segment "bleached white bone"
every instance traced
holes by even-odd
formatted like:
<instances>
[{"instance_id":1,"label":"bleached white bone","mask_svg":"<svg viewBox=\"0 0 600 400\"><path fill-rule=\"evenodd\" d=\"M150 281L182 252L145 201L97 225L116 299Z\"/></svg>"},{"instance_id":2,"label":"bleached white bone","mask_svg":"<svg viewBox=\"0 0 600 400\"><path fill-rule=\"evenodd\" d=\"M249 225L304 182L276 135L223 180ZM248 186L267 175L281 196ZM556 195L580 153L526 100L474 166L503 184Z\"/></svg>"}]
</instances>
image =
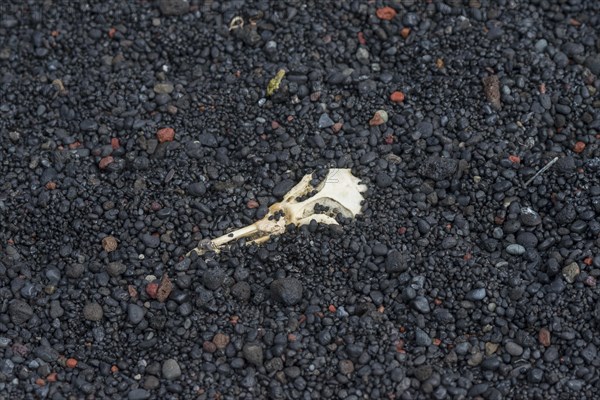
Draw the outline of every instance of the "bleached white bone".
<instances>
[{"instance_id":1,"label":"bleached white bone","mask_svg":"<svg viewBox=\"0 0 600 400\"><path fill-rule=\"evenodd\" d=\"M265 217L251 225L239 229L212 240L206 246L201 242L198 247L189 252L188 255L194 251L198 254L203 254L209 250L218 251L226 244L241 238L249 238L248 243L262 244L272 236L284 233L287 225L292 224L299 226L308 224L314 219L317 223L338 224L333 216L340 214L347 218L354 218L361 210L361 203L364 199L362 193L368 188L363 184L359 184L360 180L352 175L350 169L330 169L324 180L314 188L311 184L312 175L308 174L284 196L284 200L270 206L268 212ZM315 213L316 204L329 208L328 214ZM306 196L316 190L317 193L299 202L298 199Z\"/></svg>"}]
</instances>

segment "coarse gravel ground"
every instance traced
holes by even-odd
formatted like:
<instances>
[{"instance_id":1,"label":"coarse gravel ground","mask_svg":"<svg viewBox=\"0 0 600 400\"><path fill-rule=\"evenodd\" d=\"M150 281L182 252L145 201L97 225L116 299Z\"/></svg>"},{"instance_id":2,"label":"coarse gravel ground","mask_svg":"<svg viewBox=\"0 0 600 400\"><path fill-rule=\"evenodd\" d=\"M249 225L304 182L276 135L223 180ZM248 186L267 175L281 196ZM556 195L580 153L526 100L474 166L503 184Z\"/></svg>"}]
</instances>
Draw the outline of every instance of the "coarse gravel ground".
<instances>
[{"instance_id":1,"label":"coarse gravel ground","mask_svg":"<svg viewBox=\"0 0 600 400\"><path fill-rule=\"evenodd\" d=\"M471 399L600 399L600 303L597 282L600 271L600 2L592 0L303 1L133 0L119 1L3 0L0 6L0 398L5 399ZM218 254L184 256L200 242L256 221L308 172L318 181L331 168L348 168L368 186L362 214L354 220L339 218L340 226L311 225L289 231L260 247L237 243ZM283 68L285 75L270 97L266 92L272 78Z\"/></svg>"}]
</instances>

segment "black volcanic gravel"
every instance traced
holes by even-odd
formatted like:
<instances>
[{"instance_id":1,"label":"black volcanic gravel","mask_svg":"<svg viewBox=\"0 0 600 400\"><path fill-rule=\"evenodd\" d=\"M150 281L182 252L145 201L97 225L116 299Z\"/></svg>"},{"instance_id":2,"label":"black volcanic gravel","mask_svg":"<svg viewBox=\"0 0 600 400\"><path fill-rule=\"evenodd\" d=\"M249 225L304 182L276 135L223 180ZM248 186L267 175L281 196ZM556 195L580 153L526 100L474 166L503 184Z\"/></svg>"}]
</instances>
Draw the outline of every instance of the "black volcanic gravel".
<instances>
[{"instance_id":1,"label":"black volcanic gravel","mask_svg":"<svg viewBox=\"0 0 600 400\"><path fill-rule=\"evenodd\" d=\"M596 399L600 390L600 301L597 283L600 273L600 2L592 0L274 1L159 0L137 1L3 0L0 9L0 398L225 399ZM184 257L195 245L256 221L308 172L322 179L330 168L349 168L368 188L362 214L352 221L338 216L339 226L310 225L289 230L260 247L236 243L220 252ZM285 75L271 96L265 94L271 80L283 68Z\"/></svg>"}]
</instances>

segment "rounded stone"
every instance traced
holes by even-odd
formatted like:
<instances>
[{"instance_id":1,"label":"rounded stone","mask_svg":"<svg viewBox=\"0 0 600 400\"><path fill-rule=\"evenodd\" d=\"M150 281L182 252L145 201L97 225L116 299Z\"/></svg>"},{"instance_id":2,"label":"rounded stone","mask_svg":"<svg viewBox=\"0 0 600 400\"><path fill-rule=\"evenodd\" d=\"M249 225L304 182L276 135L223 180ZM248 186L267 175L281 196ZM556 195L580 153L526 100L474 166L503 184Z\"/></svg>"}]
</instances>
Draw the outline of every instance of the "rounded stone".
<instances>
[{"instance_id":1,"label":"rounded stone","mask_svg":"<svg viewBox=\"0 0 600 400\"><path fill-rule=\"evenodd\" d=\"M263 351L262 347L258 344L254 343L245 344L242 351L245 359L250 363L258 367L262 366L263 362Z\"/></svg>"},{"instance_id":2,"label":"rounded stone","mask_svg":"<svg viewBox=\"0 0 600 400\"><path fill-rule=\"evenodd\" d=\"M294 278L281 278L273 281L270 287L271 294L274 299L288 306L294 305L302 300L303 288L302 283L298 279Z\"/></svg>"},{"instance_id":3,"label":"rounded stone","mask_svg":"<svg viewBox=\"0 0 600 400\"><path fill-rule=\"evenodd\" d=\"M517 357L524 353L523 347L522 347L516 343L511 341L509 341L504 346L507 353L513 356Z\"/></svg>"},{"instance_id":4,"label":"rounded stone","mask_svg":"<svg viewBox=\"0 0 600 400\"><path fill-rule=\"evenodd\" d=\"M171 358L164 361L162 368L162 377L168 380L173 380L181 377L182 373L181 369L177 361Z\"/></svg>"},{"instance_id":5,"label":"rounded stone","mask_svg":"<svg viewBox=\"0 0 600 400\"><path fill-rule=\"evenodd\" d=\"M84 306L83 313L85 319L89 321L100 321L103 317L103 310L100 304L93 302L94 303L89 303Z\"/></svg>"},{"instance_id":6,"label":"rounded stone","mask_svg":"<svg viewBox=\"0 0 600 400\"><path fill-rule=\"evenodd\" d=\"M386 272L391 273L400 273L409 269L408 265L407 258L404 254L397 250L393 250L388 253L385 263Z\"/></svg>"},{"instance_id":7,"label":"rounded stone","mask_svg":"<svg viewBox=\"0 0 600 400\"><path fill-rule=\"evenodd\" d=\"M506 249L507 253L511 255L518 256L523 255L526 251L525 247L521 245L517 244L509 244Z\"/></svg>"},{"instance_id":8,"label":"rounded stone","mask_svg":"<svg viewBox=\"0 0 600 400\"><path fill-rule=\"evenodd\" d=\"M29 304L22 300L14 300L9 303L8 311L12 321L16 325L21 325L27 322L33 315L33 309Z\"/></svg>"},{"instance_id":9,"label":"rounded stone","mask_svg":"<svg viewBox=\"0 0 600 400\"><path fill-rule=\"evenodd\" d=\"M129 322L135 325L139 323L144 319L145 311L143 308L136 304L129 304L127 310L127 311Z\"/></svg>"},{"instance_id":10,"label":"rounded stone","mask_svg":"<svg viewBox=\"0 0 600 400\"><path fill-rule=\"evenodd\" d=\"M251 294L251 289L250 285L246 282L236 282L231 289L231 294L236 298L241 301L246 301L250 298Z\"/></svg>"}]
</instances>

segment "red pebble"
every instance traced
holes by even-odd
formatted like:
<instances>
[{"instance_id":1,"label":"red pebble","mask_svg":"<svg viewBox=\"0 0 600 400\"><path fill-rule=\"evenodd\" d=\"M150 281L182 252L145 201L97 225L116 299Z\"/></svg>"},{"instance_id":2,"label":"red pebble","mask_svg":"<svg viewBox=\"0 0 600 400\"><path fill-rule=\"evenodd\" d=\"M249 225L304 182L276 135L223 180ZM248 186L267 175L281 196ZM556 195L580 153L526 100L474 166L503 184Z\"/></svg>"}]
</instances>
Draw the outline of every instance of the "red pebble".
<instances>
[{"instance_id":1,"label":"red pebble","mask_svg":"<svg viewBox=\"0 0 600 400\"><path fill-rule=\"evenodd\" d=\"M157 133L157 138L161 143L169 141L169 142L174 140L175 131L171 128L162 128L164 129L160 129Z\"/></svg>"},{"instance_id":2,"label":"red pebble","mask_svg":"<svg viewBox=\"0 0 600 400\"><path fill-rule=\"evenodd\" d=\"M120 143L118 138L112 138L111 141L111 145L112 149L118 149L120 147Z\"/></svg>"},{"instance_id":3,"label":"red pebble","mask_svg":"<svg viewBox=\"0 0 600 400\"><path fill-rule=\"evenodd\" d=\"M149 283L146 287L146 292L150 297L154 299L157 297L158 287L159 286L158 283L151 282L153 283Z\"/></svg>"}]
</instances>

